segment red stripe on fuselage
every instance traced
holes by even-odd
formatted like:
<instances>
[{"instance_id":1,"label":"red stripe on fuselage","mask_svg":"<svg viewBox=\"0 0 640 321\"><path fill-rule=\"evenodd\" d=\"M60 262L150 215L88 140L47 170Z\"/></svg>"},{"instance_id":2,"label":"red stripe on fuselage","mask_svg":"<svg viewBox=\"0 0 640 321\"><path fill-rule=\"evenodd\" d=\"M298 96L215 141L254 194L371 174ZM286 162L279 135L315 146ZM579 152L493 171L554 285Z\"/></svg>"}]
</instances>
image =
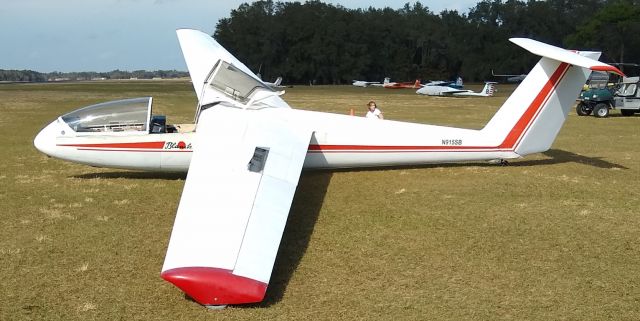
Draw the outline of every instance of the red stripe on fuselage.
<instances>
[{"instance_id":1,"label":"red stripe on fuselage","mask_svg":"<svg viewBox=\"0 0 640 321\"><path fill-rule=\"evenodd\" d=\"M488 149L492 149L499 150L495 147L481 147L459 146L450 146L446 145L442 146L404 146L390 145L386 146L374 145L326 145L310 144L308 150L310 152L342 152L346 151L353 152L412 152L435 151L485 151Z\"/></svg>"},{"instance_id":2,"label":"red stripe on fuselage","mask_svg":"<svg viewBox=\"0 0 640 321\"><path fill-rule=\"evenodd\" d=\"M87 148L118 149L128 148L129 149L164 149L165 141L158 141L156 142L140 142L118 143L104 143L82 144L59 144L56 146L71 147L75 147L87 149Z\"/></svg>"},{"instance_id":3,"label":"red stripe on fuselage","mask_svg":"<svg viewBox=\"0 0 640 321\"><path fill-rule=\"evenodd\" d=\"M101 151L122 152L147 152L151 153L155 152L172 153L179 153L194 152L191 150L183 150L161 149L114 149L92 148L79 148L76 150L89 151Z\"/></svg>"},{"instance_id":4,"label":"red stripe on fuselage","mask_svg":"<svg viewBox=\"0 0 640 321\"><path fill-rule=\"evenodd\" d=\"M449 152L453 151L464 152L514 151L517 143L518 143L533 123L557 86L570 67L568 63L560 63L557 68L538 94L514 126L501 144L497 146L394 146L358 145L309 145L308 153L327 152L350 152L354 153L375 152Z\"/></svg>"}]
</instances>

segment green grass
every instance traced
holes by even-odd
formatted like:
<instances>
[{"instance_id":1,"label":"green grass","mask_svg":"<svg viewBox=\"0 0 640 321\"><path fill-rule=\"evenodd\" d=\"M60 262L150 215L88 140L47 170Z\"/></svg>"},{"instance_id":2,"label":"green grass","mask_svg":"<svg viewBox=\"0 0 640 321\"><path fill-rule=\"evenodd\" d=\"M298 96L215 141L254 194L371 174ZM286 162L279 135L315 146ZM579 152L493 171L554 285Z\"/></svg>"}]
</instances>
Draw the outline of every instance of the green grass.
<instances>
[{"instance_id":1,"label":"green grass","mask_svg":"<svg viewBox=\"0 0 640 321\"><path fill-rule=\"evenodd\" d=\"M185 175L156 174L94 168L50 159L34 150L31 140L40 129L59 115L88 104L129 97L153 96L156 108L174 122L191 121L196 100L189 82L101 82L89 83L0 85L0 129L3 160L0 164L0 202L2 206L0 233L0 320L506 320L639 320L640 312L640 117L580 118L573 111L550 151L512 162L507 168L483 163L353 171L305 171L301 178L264 304L210 311L185 298L179 290L159 277ZM369 99L377 100L386 118L481 129L513 88L500 84L498 97L484 99L425 98L408 91L343 87L294 87L283 97L294 107L347 114L352 107L362 116Z\"/></svg>"}]
</instances>

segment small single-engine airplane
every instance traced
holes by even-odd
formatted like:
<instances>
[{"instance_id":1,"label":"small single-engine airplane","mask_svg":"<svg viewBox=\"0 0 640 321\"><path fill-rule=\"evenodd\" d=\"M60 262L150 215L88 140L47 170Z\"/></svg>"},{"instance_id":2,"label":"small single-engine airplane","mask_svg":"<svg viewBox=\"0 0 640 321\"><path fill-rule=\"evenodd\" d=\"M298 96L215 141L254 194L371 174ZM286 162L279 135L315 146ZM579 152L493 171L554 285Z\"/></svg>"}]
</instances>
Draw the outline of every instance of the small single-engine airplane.
<instances>
[{"instance_id":1,"label":"small single-engine airplane","mask_svg":"<svg viewBox=\"0 0 640 321\"><path fill-rule=\"evenodd\" d=\"M372 82L357 80L353 80L352 86L361 87L378 86L383 86L379 83L381 82Z\"/></svg>"},{"instance_id":2,"label":"small single-engine airplane","mask_svg":"<svg viewBox=\"0 0 640 321\"><path fill-rule=\"evenodd\" d=\"M572 52L529 39L513 38L512 42L543 57L483 129L477 130L419 124L293 109L271 88L207 34L195 30L181 29L177 33L198 100L195 124L167 125L165 116L153 115L151 97L115 101L85 107L59 117L39 132L34 141L35 147L45 154L65 160L94 166L156 171L188 171L161 274L162 278L175 285L200 304L211 306L260 302L265 294L289 211L302 168L344 168L511 159L549 150L591 69L619 73L619 69L597 61L599 52Z\"/></svg>"},{"instance_id":3,"label":"small single-engine airplane","mask_svg":"<svg viewBox=\"0 0 640 321\"><path fill-rule=\"evenodd\" d=\"M433 96L439 96L462 97L489 97L494 95L496 82L485 82L485 85L481 92L474 92L470 90L458 89L447 86L437 85L426 85L416 91L417 95L418 94Z\"/></svg>"},{"instance_id":4,"label":"small single-engine airplane","mask_svg":"<svg viewBox=\"0 0 640 321\"><path fill-rule=\"evenodd\" d=\"M416 89L421 87L422 86L419 79L416 79L415 82L391 82L389 77L386 77L383 82L382 86L385 88L390 89Z\"/></svg>"}]
</instances>

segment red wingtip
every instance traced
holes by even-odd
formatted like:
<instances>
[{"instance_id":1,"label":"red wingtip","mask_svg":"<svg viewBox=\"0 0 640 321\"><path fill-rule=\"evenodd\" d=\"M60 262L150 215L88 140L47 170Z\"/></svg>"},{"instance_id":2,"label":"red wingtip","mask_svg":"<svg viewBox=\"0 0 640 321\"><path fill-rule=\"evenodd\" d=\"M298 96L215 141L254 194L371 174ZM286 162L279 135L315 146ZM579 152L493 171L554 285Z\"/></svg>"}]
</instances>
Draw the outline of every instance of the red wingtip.
<instances>
[{"instance_id":1,"label":"red wingtip","mask_svg":"<svg viewBox=\"0 0 640 321\"><path fill-rule=\"evenodd\" d=\"M617 68L613 66L607 65L603 66L595 66L591 67L591 70L598 71L610 72L615 73L621 76L625 77L625 74Z\"/></svg>"},{"instance_id":2,"label":"red wingtip","mask_svg":"<svg viewBox=\"0 0 640 321\"><path fill-rule=\"evenodd\" d=\"M162 278L178 287L197 302L203 305L218 305L237 304L254 303L262 301L266 292L267 284L256 280L232 274L229 270L205 267L185 267L168 270L161 273Z\"/></svg>"}]
</instances>

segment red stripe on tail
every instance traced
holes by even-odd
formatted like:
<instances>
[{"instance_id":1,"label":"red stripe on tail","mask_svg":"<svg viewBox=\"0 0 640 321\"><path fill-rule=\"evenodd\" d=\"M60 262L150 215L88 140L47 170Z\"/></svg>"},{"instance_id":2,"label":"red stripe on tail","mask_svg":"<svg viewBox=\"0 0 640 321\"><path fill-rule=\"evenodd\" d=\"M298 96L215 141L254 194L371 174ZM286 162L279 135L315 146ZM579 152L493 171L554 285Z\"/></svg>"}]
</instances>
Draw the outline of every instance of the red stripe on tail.
<instances>
[{"instance_id":1,"label":"red stripe on tail","mask_svg":"<svg viewBox=\"0 0 640 321\"><path fill-rule=\"evenodd\" d=\"M561 63L536 97L509 133L503 142L498 146L499 148L514 149L515 145L522 137L525 131L533 121L550 96L552 92L558 85L562 77L566 72L570 65L566 63Z\"/></svg>"}]
</instances>

